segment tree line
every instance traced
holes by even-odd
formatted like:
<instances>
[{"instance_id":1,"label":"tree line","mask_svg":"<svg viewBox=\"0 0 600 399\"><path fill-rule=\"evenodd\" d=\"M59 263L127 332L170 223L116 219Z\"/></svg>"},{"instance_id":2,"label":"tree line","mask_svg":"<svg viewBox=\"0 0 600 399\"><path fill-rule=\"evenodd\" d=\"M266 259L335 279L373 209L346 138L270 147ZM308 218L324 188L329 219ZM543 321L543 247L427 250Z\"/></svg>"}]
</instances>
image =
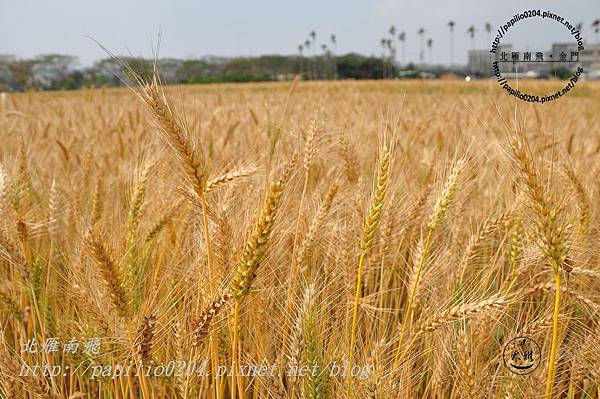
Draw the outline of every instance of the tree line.
<instances>
[{"instance_id":1,"label":"tree line","mask_svg":"<svg viewBox=\"0 0 600 399\"><path fill-rule=\"evenodd\" d=\"M302 55L266 55L254 57L242 57L228 58L211 56L195 59L162 58L157 60L131 57L109 58L99 60L90 66L82 67L76 57L62 54L48 54L29 59L20 58L10 55L0 55L0 91L51 90L70 90L86 87L114 87L126 85L130 82L126 66L143 75L151 72L155 63L164 80L170 84L277 81L290 79L298 73L305 80L334 79L378 79L395 75L397 67L378 57L368 56L352 53L337 56L328 51L321 55L308 56ZM407 69L412 69L413 65L406 65Z\"/></svg>"}]
</instances>

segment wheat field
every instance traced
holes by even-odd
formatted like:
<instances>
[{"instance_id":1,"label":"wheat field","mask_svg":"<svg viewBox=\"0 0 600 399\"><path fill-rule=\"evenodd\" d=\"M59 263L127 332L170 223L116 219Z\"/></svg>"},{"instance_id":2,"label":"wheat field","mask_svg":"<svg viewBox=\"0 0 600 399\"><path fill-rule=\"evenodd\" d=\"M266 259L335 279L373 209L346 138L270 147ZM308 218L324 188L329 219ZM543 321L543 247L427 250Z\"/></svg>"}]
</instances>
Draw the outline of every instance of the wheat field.
<instances>
[{"instance_id":1,"label":"wheat field","mask_svg":"<svg viewBox=\"0 0 600 399\"><path fill-rule=\"evenodd\" d=\"M600 85L587 81L558 101L536 106L511 98L493 82L311 82L163 87L157 79L141 80L130 89L88 89L75 92L2 94L0 98L0 330L1 398L600 398L600 274L598 242L600 238ZM530 350L510 352L512 339L527 336ZM548 91L559 82L529 83L531 90ZM521 375L511 362L531 368Z\"/></svg>"}]
</instances>

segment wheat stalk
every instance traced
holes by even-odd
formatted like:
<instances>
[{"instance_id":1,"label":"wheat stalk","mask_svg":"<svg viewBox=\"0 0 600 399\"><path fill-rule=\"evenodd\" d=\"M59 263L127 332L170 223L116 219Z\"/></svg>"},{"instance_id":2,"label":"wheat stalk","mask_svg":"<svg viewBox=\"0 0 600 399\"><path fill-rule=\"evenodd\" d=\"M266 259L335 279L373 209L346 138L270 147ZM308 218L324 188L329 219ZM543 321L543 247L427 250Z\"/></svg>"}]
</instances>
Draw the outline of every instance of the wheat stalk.
<instances>
[{"instance_id":1,"label":"wheat stalk","mask_svg":"<svg viewBox=\"0 0 600 399\"><path fill-rule=\"evenodd\" d=\"M389 179L390 161L390 150L386 143L384 144L380 153L376 184L372 195L372 199L366 219L364 223L360 246L361 251L360 254L356 280L356 288L355 292L353 312L348 360L350 370L353 364L354 350L358 317L358 310L361 293L362 275L364 260L367 253L371 247L376 233L383 216L384 204ZM346 383L346 397L350 398L351 380L351 376L349 373Z\"/></svg>"},{"instance_id":2,"label":"wheat stalk","mask_svg":"<svg viewBox=\"0 0 600 399\"><path fill-rule=\"evenodd\" d=\"M427 224L428 230L426 238L424 242L422 251L420 251L420 257L409 292L408 301L405 310L399 339L393 365L395 369L400 359L400 352L405 334L408 330L413 310L414 302L418 289L421 275L426 259L434 230L439 227L447 215L455 195L458 183L458 179L465 166L466 162L466 158L461 158L455 164L448 178L444 187L437 200L432 213Z\"/></svg>"},{"instance_id":3,"label":"wheat stalk","mask_svg":"<svg viewBox=\"0 0 600 399\"><path fill-rule=\"evenodd\" d=\"M255 279L258 268L266 251L280 205L282 194L293 170L298 160L295 154L294 155L282 173L280 178L274 178L269 186L262 210L260 214L254 230L244 247L240 261L231 284L231 288L232 294L235 299L233 328L234 334L232 348L233 355L232 364L232 369L236 371L239 364L238 355L239 345L238 338L239 322L239 307L240 303L248 294ZM241 397L243 393L242 381L237 377L237 387ZM232 390L234 385L233 382L236 378L232 376Z\"/></svg>"},{"instance_id":4,"label":"wheat stalk","mask_svg":"<svg viewBox=\"0 0 600 399\"><path fill-rule=\"evenodd\" d=\"M546 399L551 399L553 390L556 370L556 358L558 350L558 320L560 308L561 286L561 275L560 268L565 266L569 246L567 240L569 226L560 220L560 215L563 208L559 206L554 206L547 196L540 182L536 166L527 143L521 134L518 132L509 136L509 142L513 158L518 167L528 195L533 205L537 218L537 230L541 243L541 247L544 253L549 260L555 276L555 290L554 313L552 340L546 385Z\"/></svg>"},{"instance_id":5,"label":"wheat stalk","mask_svg":"<svg viewBox=\"0 0 600 399\"><path fill-rule=\"evenodd\" d=\"M323 370L322 359L322 348L319 329L319 319L316 290L314 285L309 285L305 293L305 305L302 309L306 312L303 316L304 320L302 326L303 330L306 365L310 368L306 380L305 397L312 399L320 399L325 397L325 374L326 370Z\"/></svg>"}]
</instances>

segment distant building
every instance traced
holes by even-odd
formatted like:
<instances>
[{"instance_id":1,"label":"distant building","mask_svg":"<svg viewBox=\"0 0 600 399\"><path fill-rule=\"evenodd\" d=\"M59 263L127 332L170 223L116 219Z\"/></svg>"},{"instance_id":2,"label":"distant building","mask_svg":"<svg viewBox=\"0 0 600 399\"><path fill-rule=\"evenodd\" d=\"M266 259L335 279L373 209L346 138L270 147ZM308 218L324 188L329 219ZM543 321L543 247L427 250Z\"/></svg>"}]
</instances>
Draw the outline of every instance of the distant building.
<instances>
[{"instance_id":1,"label":"distant building","mask_svg":"<svg viewBox=\"0 0 600 399\"><path fill-rule=\"evenodd\" d=\"M551 54L555 57L561 53L569 54L573 51L577 52L577 44L573 42L574 43L553 43L552 46L551 50Z\"/></svg>"},{"instance_id":2,"label":"distant building","mask_svg":"<svg viewBox=\"0 0 600 399\"><path fill-rule=\"evenodd\" d=\"M551 51L552 52L547 55L551 56L553 62L554 60L554 65L548 65L545 70L548 71L557 68L565 68L573 71L577 69L577 67L581 65L581 54L578 50L576 43L553 43ZM565 56L567 60L572 61L578 61L576 62L560 62L561 56Z\"/></svg>"},{"instance_id":3,"label":"distant building","mask_svg":"<svg viewBox=\"0 0 600 399\"><path fill-rule=\"evenodd\" d=\"M584 46L584 50L579 51L575 43L553 43L551 53L553 62L552 64L548 63L545 70L547 72L552 69L559 68L565 68L574 71L579 67L583 67L586 74L589 78L591 72L596 71L600 69L600 43L586 43ZM561 57L571 62L560 62L561 58ZM542 67L547 63L543 63L539 66Z\"/></svg>"},{"instance_id":4,"label":"distant building","mask_svg":"<svg viewBox=\"0 0 600 399\"><path fill-rule=\"evenodd\" d=\"M588 78L593 79L600 79L600 43L593 44L586 44L584 50L580 54L580 62L583 67Z\"/></svg>"},{"instance_id":5,"label":"distant building","mask_svg":"<svg viewBox=\"0 0 600 399\"><path fill-rule=\"evenodd\" d=\"M477 49L468 51L468 57L467 72L476 76L492 76L492 62L498 54L505 52L510 54L512 50L512 44L505 44L498 46L495 54L491 53L489 49Z\"/></svg>"}]
</instances>

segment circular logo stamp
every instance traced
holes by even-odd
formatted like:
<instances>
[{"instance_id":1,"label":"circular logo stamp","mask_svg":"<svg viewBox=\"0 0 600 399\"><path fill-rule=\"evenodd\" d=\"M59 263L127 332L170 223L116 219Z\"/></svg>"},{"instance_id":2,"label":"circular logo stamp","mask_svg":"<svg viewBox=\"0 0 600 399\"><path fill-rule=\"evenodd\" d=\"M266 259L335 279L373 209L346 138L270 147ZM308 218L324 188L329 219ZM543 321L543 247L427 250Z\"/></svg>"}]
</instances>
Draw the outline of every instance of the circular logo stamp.
<instances>
[{"instance_id":1,"label":"circular logo stamp","mask_svg":"<svg viewBox=\"0 0 600 399\"><path fill-rule=\"evenodd\" d=\"M492 62L492 71L496 78L499 85L511 95L525 101L543 104L560 98L570 92L578 81L582 79L588 55L585 50L583 38L581 32L581 24L574 24L562 16L546 10L535 9L516 14L508 21L500 26L491 47L490 53L494 54ZM570 37L568 42L553 43L549 52L541 48L521 50L513 49L511 44L503 44L503 40L514 25L523 24L527 21L535 22L535 20L551 24L559 24ZM569 81L560 89L544 95L526 93L514 88L507 79L508 75L513 78L520 78L542 76L552 71L560 74Z\"/></svg>"},{"instance_id":2,"label":"circular logo stamp","mask_svg":"<svg viewBox=\"0 0 600 399\"><path fill-rule=\"evenodd\" d=\"M541 351L539 345L532 339L528 337L516 337L508 342L505 346L503 352L503 358L505 366L513 373L520 375L525 375L531 373L539 366L541 359Z\"/></svg>"}]
</instances>

